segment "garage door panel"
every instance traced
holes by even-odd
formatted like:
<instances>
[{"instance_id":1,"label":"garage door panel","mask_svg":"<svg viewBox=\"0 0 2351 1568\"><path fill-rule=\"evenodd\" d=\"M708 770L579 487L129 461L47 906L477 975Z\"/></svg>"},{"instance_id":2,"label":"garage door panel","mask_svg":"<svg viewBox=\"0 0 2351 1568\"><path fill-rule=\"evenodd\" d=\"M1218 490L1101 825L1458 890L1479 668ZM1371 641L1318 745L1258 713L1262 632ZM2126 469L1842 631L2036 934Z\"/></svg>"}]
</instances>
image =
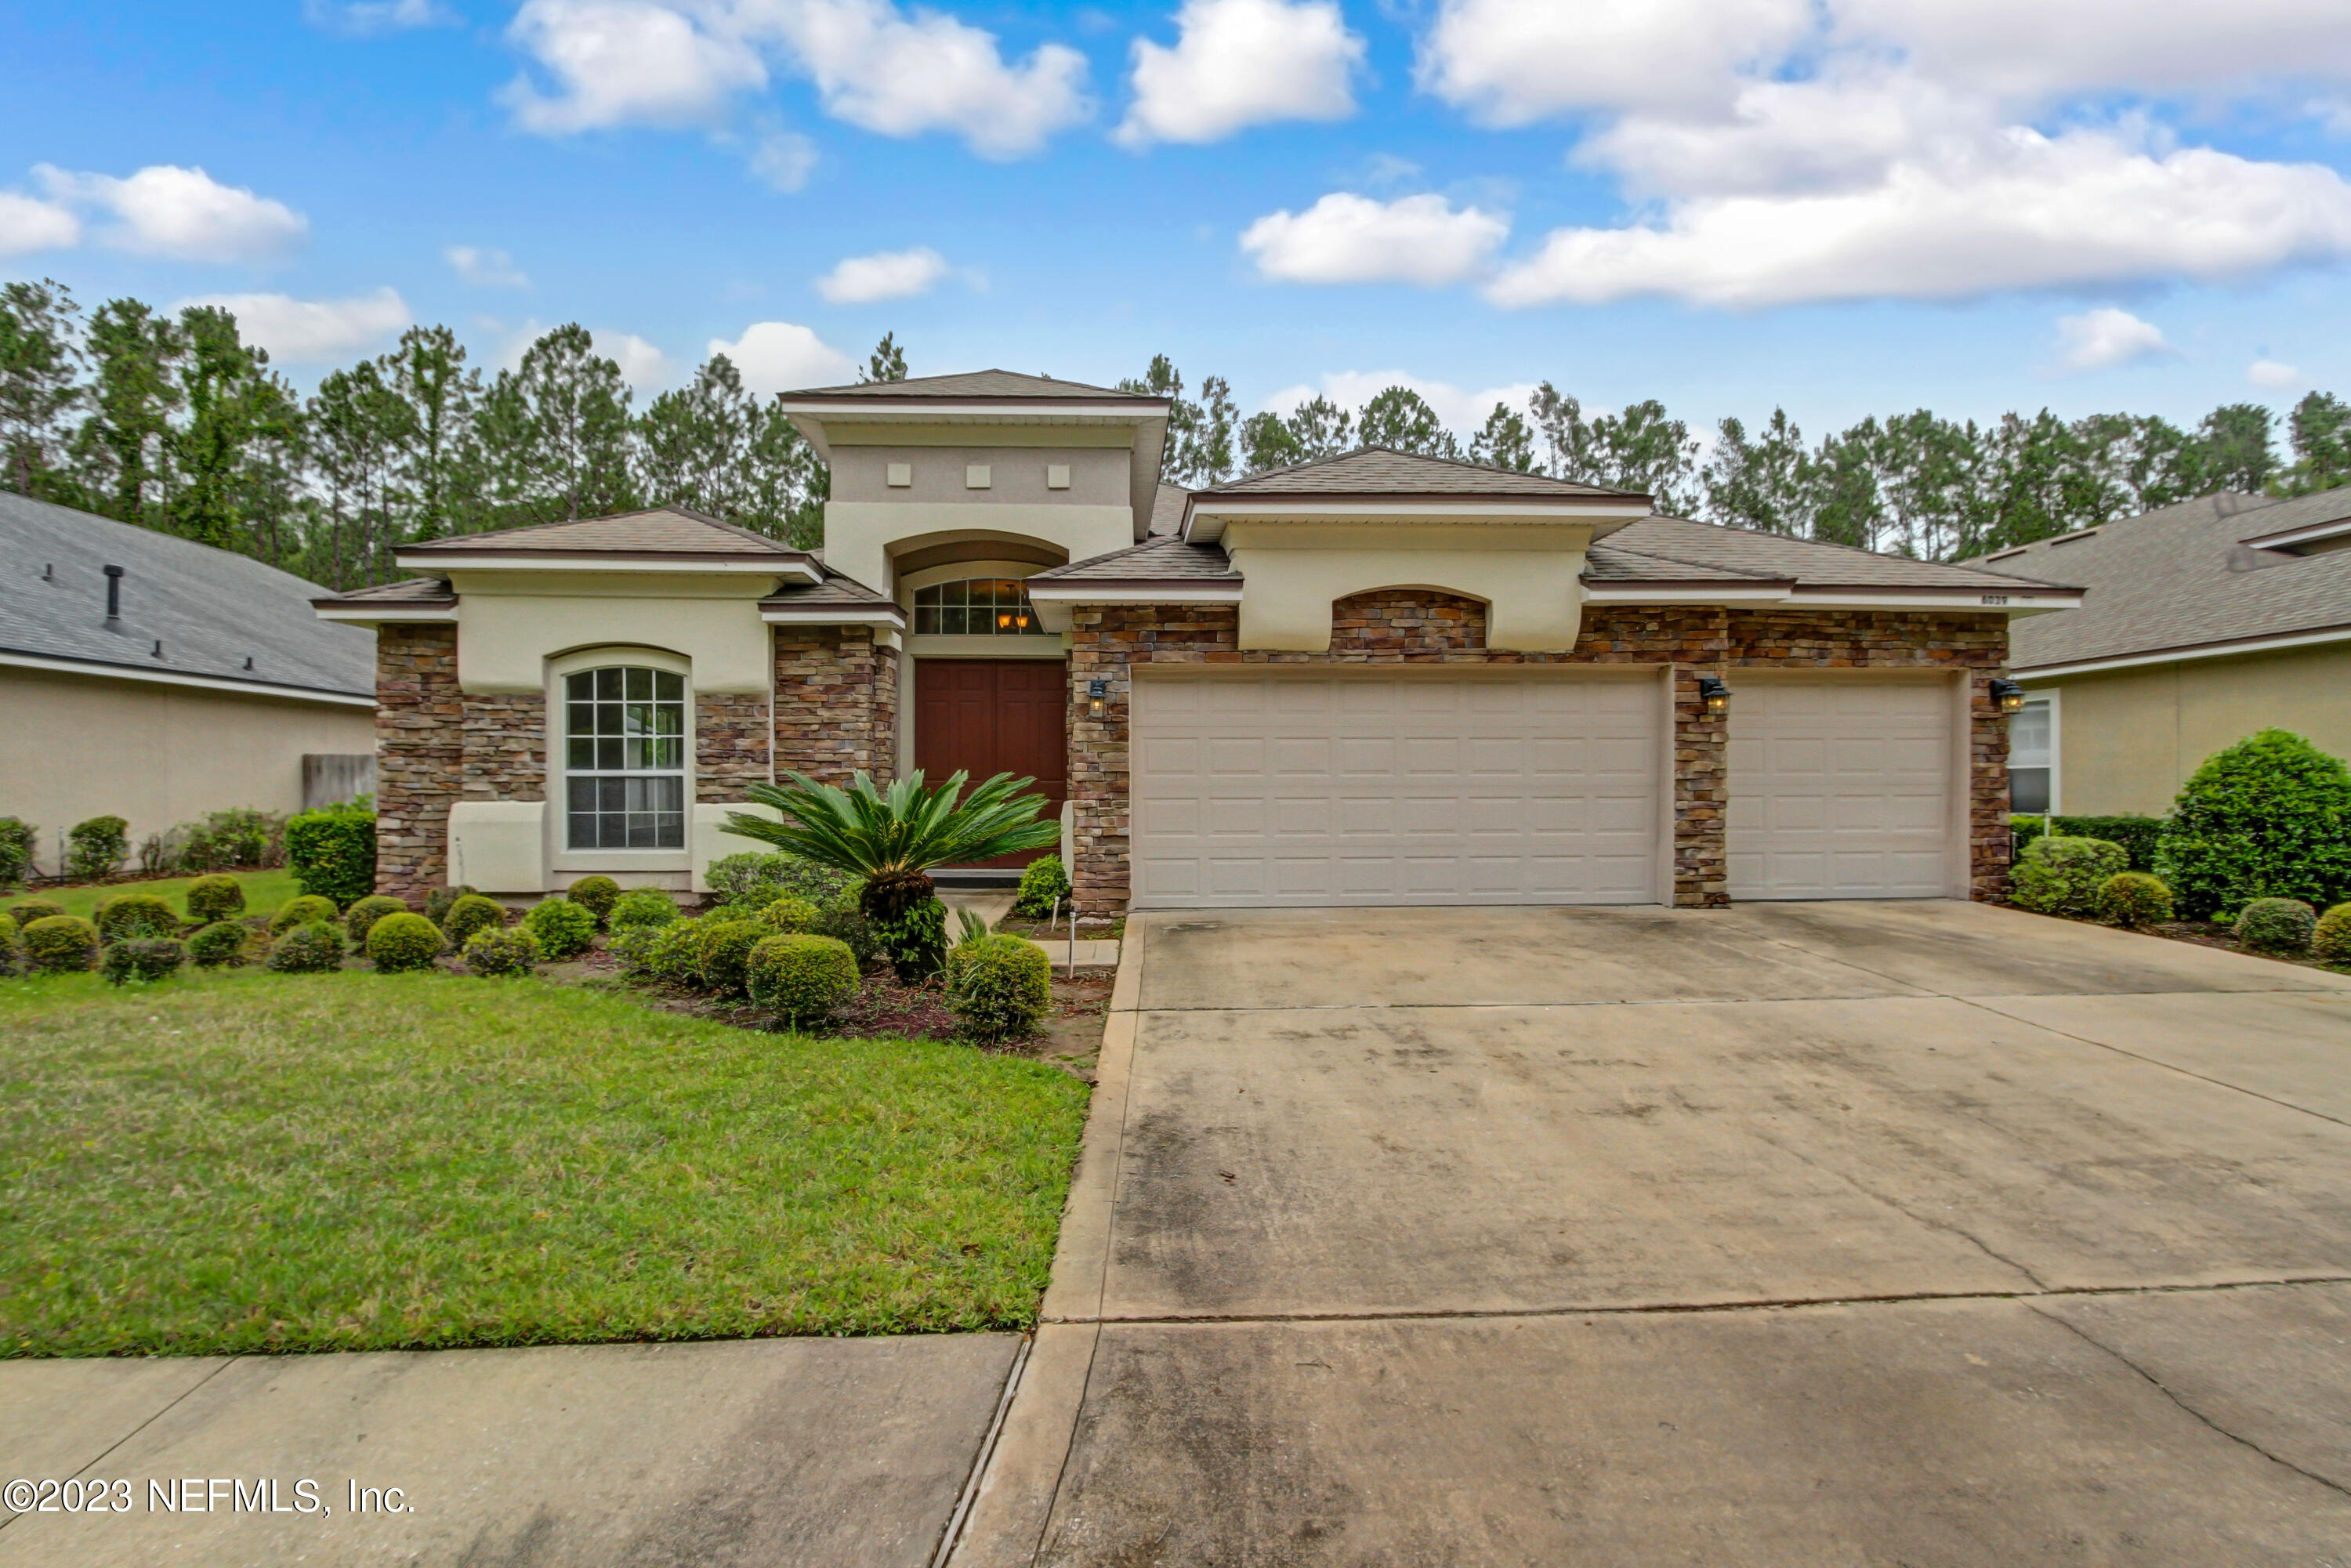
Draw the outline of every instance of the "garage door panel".
<instances>
[{"instance_id":1,"label":"garage door panel","mask_svg":"<svg viewBox=\"0 0 2351 1568\"><path fill-rule=\"evenodd\" d=\"M1949 887L1951 831L1952 699L1946 685L1853 678L1802 682L1756 681L1741 686L1732 705L1729 759L1728 882L1733 899L1941 896Z\"/></svg>"},{"instance_id":2,"label":"garage door panel","mask_svg":"<svg viewBox=\"0 0 2351 1568\"><path fill-rule=\"evenodd\" d=\"M1654 681L1346 674L1140 680L1135 684L1134 807L1135 902L1141 907L1213 904L1646 902L1656 895L1662 703ZM1254 777L1221 760L1246 756L1246 741L1259 741L1268 761ZM1234 868L1253 858L1264 870L1253 883ZM1222 824L1253 822L1262 828L1228 836ZM1188 813L1157 809L1181 799L1195 803ZM1204 774L1192 760L1203 755L1218 760Z\"/></svg>"}]
</instances>

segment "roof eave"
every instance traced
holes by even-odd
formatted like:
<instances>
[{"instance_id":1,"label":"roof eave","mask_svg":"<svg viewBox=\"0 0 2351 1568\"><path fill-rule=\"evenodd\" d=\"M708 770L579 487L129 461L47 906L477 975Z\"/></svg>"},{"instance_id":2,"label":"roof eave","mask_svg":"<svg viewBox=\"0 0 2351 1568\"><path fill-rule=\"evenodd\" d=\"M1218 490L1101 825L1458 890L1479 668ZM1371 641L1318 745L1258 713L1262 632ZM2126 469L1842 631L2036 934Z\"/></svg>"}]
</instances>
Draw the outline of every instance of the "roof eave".
<instances>
[{"instance_id":1,"label":"roof eave","mask_svg":"<svg viewBox=\"0 0 2351 1568\"><path fill-rule=\"evenodd\" d=\"M2011 673L2019 679L2055 679L2143 666L2257 654L2336 643L2351 643L2351 622L2330 626L2257 635L2226 641L2107 653L2039 664L2016 666Z\"/></svg>"},{"instance_id":2,"label":"roof eave","mask_svg":"<svg viewBox=\"0 0 2351 1568\"><path fill-rule=\"evenodd\" d=\"M444 572L457 570L472 571L597 571L720 575L769 574L795 578L812 584L823 580L815 559L804 553L573 550L537 549L446 551L419 547L396 553L395 563L403 568Z\"/></svg>"},{"instance_id":3,"label":"roof eave","mask_svg":"<svg viewBox=\"0 0 2351 1568\"><path fill-rule=\"evenodd\" d=\"M231 675L204 674L0 648L0 665L123 679L136 682L233 692L249 695L341 706L375 707L377 698L371 694L245 679Z\"/></svg>"},{"instance_id":4,"label":"roof eave","mask_svg":"<svg viewBox=\"0 0 2351 1568\"><path fill-rule=\"evenodd\" d=\"M1187 502L1179 537L1195 543L1215 543L1229 521L1309 522L1540 523L1592 525L1597 539L1653 514L1645 497L1522 497L1374 493L1353 496L1327 493L1222 497L1198 493Z\"/></svg>"}]
</instances>

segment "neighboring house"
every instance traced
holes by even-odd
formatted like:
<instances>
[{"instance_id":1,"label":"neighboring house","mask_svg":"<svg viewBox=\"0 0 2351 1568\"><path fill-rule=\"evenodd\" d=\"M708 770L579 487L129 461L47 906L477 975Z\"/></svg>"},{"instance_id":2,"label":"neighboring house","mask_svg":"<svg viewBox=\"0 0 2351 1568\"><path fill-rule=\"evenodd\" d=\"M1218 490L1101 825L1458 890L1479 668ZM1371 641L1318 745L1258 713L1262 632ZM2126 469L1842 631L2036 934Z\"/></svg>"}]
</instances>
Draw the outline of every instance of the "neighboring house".
<instances>
[{"instance_id":1,"label":"neighboring house","mask_svg":"<svg viewBox=\"0 0 2351 1568\"><path fill-rule=\"evenodd\" d=\"M2351 487L2285 501L2226 492L1987 557L1981 566L2085 585L2088 591L2081 612L2018 624L2011 660L2032 697L2011 730L2013 800L2016 810L2085 815L2167 812L2183 781L2210 755L2268 726L2297 732L2334 755L2351 758Z\"/></svg>"},{"instance_id":2,"label":"neighboring house","mask_svg":"<svg viewBox=\"0 0 2351 1568\"><path fill-rule=\"evenodd\" d=\"M303 807L306 756L360 763L374 748L373 650L366 634L318 622L308 603L321 588L246 556L14 494L0 493L0 811L40 826L39 862L53 871L61 829L99 815L127 819L134 841L215 810L244 806L287 813Z\"/></svg>"},{"instance_id":3,"label":"neighboring house","mask_svg":"<svg viewBox=\"0 0 2351 1568\"><path fill-rule=\"evenodd\" d=\"M415 580L319 601L320 614L380 629L381 880L411 897L450 878L504 894L536 894L591 872L684 891L714 856L750 846L718 831L747 784L778 772L1029 774L1061 813L1081 909L1348 904L1723 903L1734 898L1990 895L2005 886L2008 735L1991 685L2005 667L2011 617L2071 607L2075 591L2007 574L1915 561L1653 516L1646 497L1372 449L1188 495L1157 484L1167 402L992 371L786 394L781 404L832 468L822 559L675 508L435 541L400 553Z\"/></svg>"}]
</instances>

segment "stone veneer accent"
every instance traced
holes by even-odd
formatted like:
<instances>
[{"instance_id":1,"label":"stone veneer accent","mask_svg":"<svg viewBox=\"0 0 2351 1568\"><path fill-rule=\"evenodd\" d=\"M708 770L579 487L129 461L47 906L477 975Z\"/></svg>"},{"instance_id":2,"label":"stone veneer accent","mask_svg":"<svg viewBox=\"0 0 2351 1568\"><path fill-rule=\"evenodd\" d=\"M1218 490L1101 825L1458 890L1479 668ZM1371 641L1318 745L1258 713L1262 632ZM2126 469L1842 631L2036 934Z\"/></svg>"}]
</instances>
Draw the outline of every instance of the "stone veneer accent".
<instances>
[{"instance_id":1,"label":"stone veneer accent","mask_svg":"<svg viewBox=\"0 0 2351 1568\"><path fill-rule=\"evenodd\" d=\"M896 649L876 646L873 628L863 626L778 626L775 628L776 708L774 722L774 769L778 775L793 769L827 783L846 783L856 770L865 770L879 782L894 776L899 654Z\"/></svg>"},{"instance_id":2,"label":"stone veneer accent","mask_svg":"<svg viewBox=\"0 0 2351 1568\"><path fill-rule=\"evenodd\" d=\"M461 798L468 800L544 801L548 787L546 699L542 694L485 694L463 693L463 763Z\"/></svg>"},{"instance_id":3,"label":"stone veneer accent","mask_svg":"<svg viewBox=\"0 0 2351 1568\"><path fill-rule=\"evenodd\" d=\"M695 698L695 783L696 799L703 802L738 802L745 799L745 789L751 784L769 781L771 737L768 701L765 694L697 694Z\"/></svg>"},{"instance_id":4,"label":"stone veneer accent","mask_svg":"<svg viewBox=\"0 0 2351 1568\"><path fill-rule=\"evenodd\" d=\"M1481 613L1473 627L1454 595L1385 590L1334 604L1334 646L1328 653L1238 650L1238 610L1228 605L1077 607L1071 661L1071 792L1076 802L1074 899L1081 914L1097 917L1123 911L1129 892L1128 747L1132 667L1144 663L1267 664L1668 664L1674 667L1675 843L1673 904L1692 907L1727 904L1727 720L1706 717L1698 696L1698 678L1738 667L1966 669L1970 674L1970 841L1974 897L1995 898L2007 888L2007 728L1990 695L1989 681L2007 662L2007 628L2004 617L1952 613L1846 611L1732 612L1719 607L1591 606L1575 649L1564 654L1485 650ZM1101 721L1088 718L1083 691L1094 677L1111 681L1107 712Z\"/></svg>"},{"instance_id":5,"label":"stone veneer accent","mask_svg":"<svg viewBox=\"0 0 2351 1568\"><path fill-rule=\"evenodd\" d=\"M455 625L384 625L378 632L377 713L377 893L416 901L446 881L446 810L459 796L464 757L463 701L457 687Z\"/></svg>"}]
</instances>

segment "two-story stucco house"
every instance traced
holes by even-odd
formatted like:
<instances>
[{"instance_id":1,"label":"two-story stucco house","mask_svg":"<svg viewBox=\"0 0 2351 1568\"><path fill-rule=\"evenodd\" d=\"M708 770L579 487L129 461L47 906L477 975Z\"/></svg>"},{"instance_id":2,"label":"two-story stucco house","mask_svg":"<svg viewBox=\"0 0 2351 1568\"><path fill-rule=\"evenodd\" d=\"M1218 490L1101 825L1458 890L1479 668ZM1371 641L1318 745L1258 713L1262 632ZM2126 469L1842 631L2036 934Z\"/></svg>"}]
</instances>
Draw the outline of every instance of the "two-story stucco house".
<instances>
[{"instance_id":1,"label":"two-story stucco house","mask_svg":"<svg viewBox=\"0 0 2351 1568\"><path fill-rule=\"evenodd\" d=\"M789 768L817 776L1021 772L1055 803L1083 911L1280 904L1640 903L1706 905L1749 898L1986 896L2005 883L2008 738L1997 695L2011 618L2073 607L2077 591L2015 575L1908 560L1652 515L1646 496L1371 449L1191 494L1158 484L1167 403L1090 386L995 371L803 392L784 405L832 468L820 556L674 508L435 541L400 553L415 580L318 601L321 615L378 629L382 883L410 896L446 880L532 894L592 872L684 892L713 858L747 846L718 831L747 784Z\"/></svg>"}]
</instances>

